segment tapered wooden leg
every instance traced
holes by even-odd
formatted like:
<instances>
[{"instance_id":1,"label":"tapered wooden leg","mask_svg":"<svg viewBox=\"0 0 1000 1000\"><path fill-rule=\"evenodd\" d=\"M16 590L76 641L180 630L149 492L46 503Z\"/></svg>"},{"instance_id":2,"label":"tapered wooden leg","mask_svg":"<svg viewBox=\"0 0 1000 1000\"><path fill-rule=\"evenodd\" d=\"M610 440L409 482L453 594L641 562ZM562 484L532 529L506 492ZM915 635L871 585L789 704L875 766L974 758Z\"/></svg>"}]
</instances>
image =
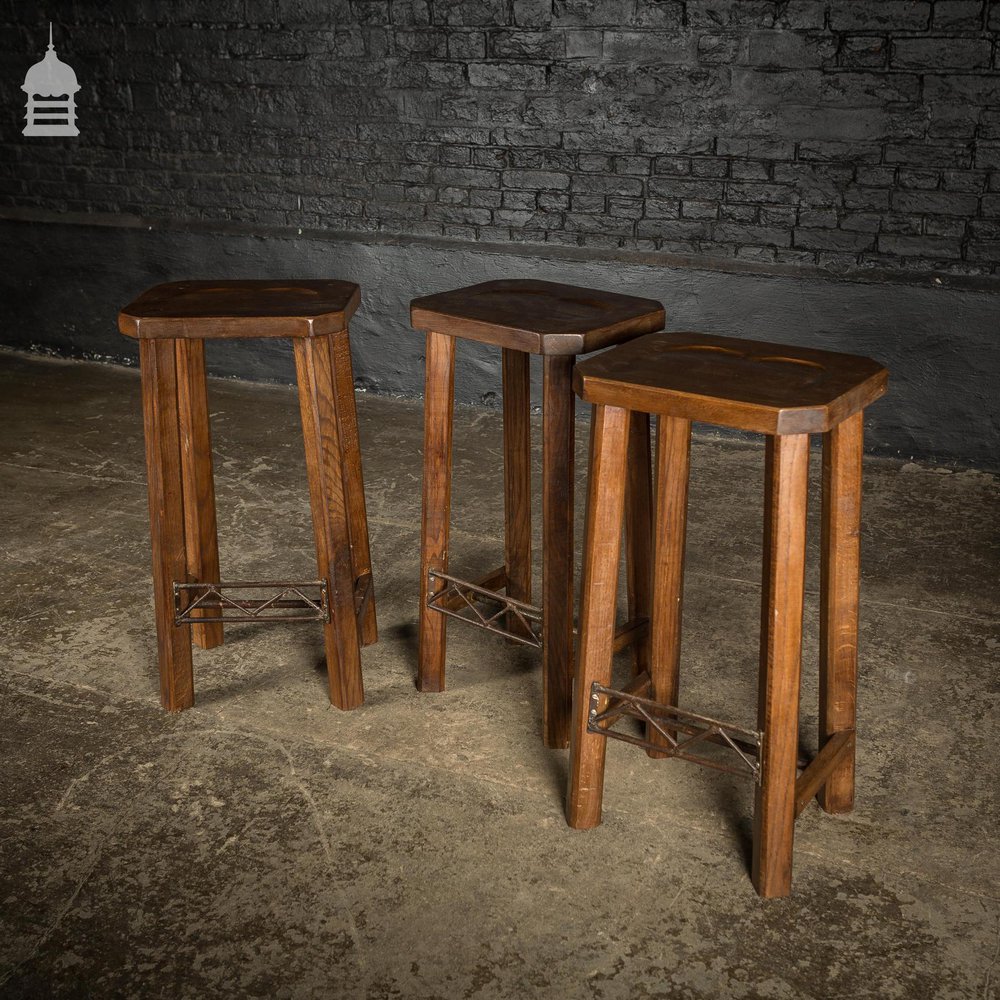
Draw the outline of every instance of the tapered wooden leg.
<instances>
[{"instance_id":1,"label":"tapered wooden leg","mask_svg":"<svg viewBox=\"0 0 1000 1000\"><path fill-rule=\"evenodd\" d=\"M657 474L653 592L655 596L651 625L651 662L652 699L665 704L678 705L682 610L691 427L689 420L661 415L658 419ZM664 746L665 741L653 726L647 725L647 739ZM649 750L650 757L665 756Z\"/></svg>"},{"instance_id":2,"label":"tapered wooden leg","mask_svg":"<svg viewBox=\"0 0 1000 1000\"><path fill-rule=\"evenodd\" d=\"M606 686L610 684L615 628L618 573L625 495L626 458L629 414L625 409L597 405L593 412L580 615L581 647L574 688L570 766L566 813L569 826L577 828L593 828L601 822L606 737L587 732L591 687L594 680Z\"/></svg>"},{"instance_id":3,"label":"tapered wooden leg","mask_svg":"<svg viewBox=\"0 0 1000 1000\"><path fill-rule=\"evenodd\" d=\"M367 580L371 589L362 609L359 624L362 644L366 646L376 643L378 636L365 496L349 334L347 329L332 335L333 378L336 389L336 402L338 425L343 455L343 468L351 546L351 560L355 582Z\"/></svg>"},{"instance_id":4,"label":"tapered wooden leg","mask_svg":"<svg viewBox=\"0 0 1000 1000\"><path fill-rule=\"evenodd\" d=\"M574 643L573 630L573 500L575 401L572 385L573 356L545 356L543 364L543 725L545 746L561 749L569 745L571 712Z\"/></svg>"},{"instance_id":5,"label":"tapered wooden leg","mask_svg":"<svg viewBox=\"0 0 1000 1000\"><path fill-rule=\"evenodd\" d=\"M150 519L154 598L162 705L170 712L189 708L194 702L190 625L174 625L173 583L188 581L185 542L176 348L173 340L139 340Z\"/></svg>"},{"instance_id":6,"label":"tapered wooden leg","mask_svg":"<svg viewBox=\"0 0 1000 1000\"><path fill-rule=\"evenodd\" d=\"M628 617L629 623L650 618L652 573L652 522L653 500L650 447L650 422L648 414L633 412L630 419L628 446L628 465L626 487L625 530L627 571ZM648 630L646 636L632 644L634 675L650 670L650 640Z\"/></svg>"},{"instance_id":7,"label":"tapered wooden leg","mask_svg":"<svg viewBox=\"0 0 1000 1000\"><path fill-rule=\"evenodd\" d=\"M820 745L821 749L835 734L855 729L860 571L860 521L863 441L863 412L858 412L824 435L823 450L823 519L821 551L820 670ZM855 757L853 740L850 751L832 772L819 791L818 799L822 809L832 813L848 812L854 807Z\"/></svg>"},{"instance_id":8,"label":"tapered wooden leg","mask_svg":"<svg viewBox=\"0 0 1000 1000\"><path fill-rule=\"evenodd\" d=\"M531 542L531 446L530 423L530 355L524 352L504 348L502 352L503 396L505 543L506 595L530 604L532 567ZM510 614L507 623L508 630L516 628L516 618Z\"/></svg>"},{"instance_id":9,"label":"tapered wooden leg","mask_svg":"<svg viewBox=\"0 0 1000 1000\"><path fill-rule=\"evenodd\" d=\"M805 549L809 437L804 434L767 437L766 480L762 596L762 624L757 728L761 731L761 780L756 790L754 820L752 881L762 897L778 897L790 894L794 827Z\"/></svg>"},{"instance_id":10,"label":"tapered wooden leg","mask_svg":"<svg viewBox=\"0 0 1000 1000\"><path fill-rule=\"evenodd\" d=\"M181 449L181 466L188 581L204 583L220 582L220 574L210 428L208 411L203 340L179 339L175 342L178 386L178 407ZM213 648L223 643L223 625L218 622L192 625L191 632L194 643L205 649ZM195 616L202 617L205 612L195 611Z\"/></svg>"},{"instance_id":11,"label":"tapered wooden leg","mask_svg":"<svg viewBox=\"0 0 1000 1000\"><path fill-rule=\"evenodd\" d=\"M331 617L324 627L330 700L339 709L349 709L361 706L364 697L360 653L360 637L355 609L354 574L352 565L342 443L337 418L337 396L333 378L332 337L295 338L294 345L300 405L319 577L328 580Z\"/></svg>"},{"instance_id":12,"label":"tapered wooden leg","mask_svg":"<svg viewBox=\"0 0 1000 1000\"><path fill-rule=\"evenodd\" d=\"M445 683L446 616L427 606L428 597L446 588L440 580L431 585L429 578L430 571L447 572L450 520L455 343L453 337L428 331L426 339L425 399L424 408L424 449L418 673L417 686L422 691L443 691Z\"/></svg>"}]
</instances>

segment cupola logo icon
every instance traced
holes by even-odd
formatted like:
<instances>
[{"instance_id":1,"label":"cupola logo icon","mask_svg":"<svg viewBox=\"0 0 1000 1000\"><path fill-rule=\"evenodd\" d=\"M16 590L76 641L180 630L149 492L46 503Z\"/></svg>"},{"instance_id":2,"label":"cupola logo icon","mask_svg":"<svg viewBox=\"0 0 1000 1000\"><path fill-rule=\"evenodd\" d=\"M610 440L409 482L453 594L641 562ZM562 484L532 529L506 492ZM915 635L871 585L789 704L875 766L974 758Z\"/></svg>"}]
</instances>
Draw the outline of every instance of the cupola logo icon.
<instances>
[{"instance_id":1,"label":"cupola logo icon","mask_svg":"<svg viewBox=\"0 0 1000 1000\"><path fill-rule=\"evenodd\" d=\"M26 125L22 134L30 136L76 136L80 133L76 125L75 94L81 89L73 69L57 57L52 39L52 26L50 21L48 49L43 59L29 68L21 89L27 94Z\"/></svg>"}]
</instances>

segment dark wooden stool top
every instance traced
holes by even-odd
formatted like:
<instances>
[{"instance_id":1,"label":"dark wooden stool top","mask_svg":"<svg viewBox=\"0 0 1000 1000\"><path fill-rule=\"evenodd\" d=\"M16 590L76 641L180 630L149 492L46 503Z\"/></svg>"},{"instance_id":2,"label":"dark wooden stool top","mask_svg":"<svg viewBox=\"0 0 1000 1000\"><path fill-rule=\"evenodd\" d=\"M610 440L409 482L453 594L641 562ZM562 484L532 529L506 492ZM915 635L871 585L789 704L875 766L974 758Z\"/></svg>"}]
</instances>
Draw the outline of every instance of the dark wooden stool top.
<instances>
[{"instance_id":1,"label":"dark wooden stool top","mask_svg":"<svg viewBox=\"0 0 1000 1000\"><path fill-rule=\"evenodd\" d=\"M664 324L664 309L658 301L609 292L532 279L509 279L492 281L415 299L411 304L411 323L414 328L474 340L524 352L543 355L574 355L594 351L617 343L626 337L654 331Z\"/></svg>"},{"instance_id":2,"label":"dark wooden stool top","mask_svg":"<svg viewBox=\"0 0 1000 1000\"><path fill-rule=\"evenodd\" d=\"M588 402L712 423L767 434L819 433L827 431L883 395L887 387L888 370L869 358L806 348L704 334L681 332L660 332L631 341L601 355L577 363L574 376L576 392Z\"/></svg>"},{"instance_id":3,"label":"dark wooden stool top","mask_svg":"<svg viewBox=\"0 0 1000 1000\"><path fill-rule=\"evenodd\" d=\"M136 338L185 339L269 337L294 338L323 336L344 330L360 302L360 288L354 283L336 280L200 280L160 284L146 291L119 313L119 329L122 334Z\"/></svg>"}]
</instances>

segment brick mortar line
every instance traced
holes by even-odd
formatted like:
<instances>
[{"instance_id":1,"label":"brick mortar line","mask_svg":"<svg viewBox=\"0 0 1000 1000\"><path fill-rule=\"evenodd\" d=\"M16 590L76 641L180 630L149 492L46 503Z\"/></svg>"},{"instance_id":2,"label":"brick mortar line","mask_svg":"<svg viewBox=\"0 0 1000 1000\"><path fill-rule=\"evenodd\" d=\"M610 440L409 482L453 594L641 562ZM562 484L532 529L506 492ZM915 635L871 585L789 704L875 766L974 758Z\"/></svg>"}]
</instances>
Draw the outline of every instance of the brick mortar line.
<instances>
[{"instance_id":1,"label":"brick mortar line","mask_svg":"<svg viewBox=\"0 0 1000 1000\"><path fill-rule=\"evenodd\" d=\"M188 234L209 234L397 246L413 245L442 250L465 250L483 254L644 265L650 267L775 278L787 277L860 284L887 284L988 293L1000 292L1000 275L976 276L927 271L918 274L882 268L846 267L837 271L813 265L771 264L729 258L685 256L666 252L530 243L498 243L429 236L343 230L325 230L283 226L268 226L207 220L178 220L98 213L61 213L43 209L7 209L0 209L0 221L154 231Z\"/></svg>"}]
</instances>

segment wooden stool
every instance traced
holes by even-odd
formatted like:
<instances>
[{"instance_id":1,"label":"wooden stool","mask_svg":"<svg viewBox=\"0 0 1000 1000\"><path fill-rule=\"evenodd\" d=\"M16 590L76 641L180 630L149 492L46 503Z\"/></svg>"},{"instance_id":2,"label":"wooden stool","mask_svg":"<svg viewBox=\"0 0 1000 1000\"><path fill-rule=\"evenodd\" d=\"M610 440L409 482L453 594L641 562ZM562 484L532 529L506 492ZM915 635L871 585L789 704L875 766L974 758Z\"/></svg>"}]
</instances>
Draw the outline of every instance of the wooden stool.
<instances>
[{"instance_id":1,"label":"wooden stool","mask_svg":"<svg viewBox=\"0 0 1000 1000\"><path fill-rule=\"evenodd\" d=\"M571 377L576 355L620 343L663 326L663 306L652 300L535 280L499 280L416 299L411 304L412 326L427 332L422 545L418 689L439 692L445 687L446 616L457 617L543 651L543 739L549 747L568 747L573 673L573 563L574 401ZM504 451L505 564L473 584L448 574L455 337L497 345L502 351ZM543 562L541 607L531 605L530 359L531 354L543 355ZM630 579L646 578L651 487L648 474L630 485L629 518ZM633 593L633 626L624 631L620 644L643 639L648 629L645 592ZM630 445L636 453L649 454L648 426L637 425Z\"/></svg>"},{"instance_id":2,"label":"wooden stool","mask_svg":"<svg viewBox=\"0 0 1000 1000\"><path fill-rule=\"evenodd\" d=\"M139 340L153 562L153 575L162 705L171 712L193 705L192 640L206 650L223 642L223 622L323 621L331 703L346 710L364 702L359 646L376 642L377 632L348 329L348 322L360 302L359 286L340 280L300 281L184 281L154 286L120 312L119 331ZM319 579L307 582L221 583L220 578L204 355L205 338L291 337L294 346Z\"/></svg>"},{"instance_id":3,"label":"wooden stool","mask_svg":"<svg viewBox=\"0 0 1000 1000\"><path fill-rule=\"evenodd\" d=\"M785 896L790 893L794 821L814 794L829 813L853 808L863 409L886 391L887 371L869 358L700 334L659 332L579 364L575 377L576 392L594 405L581 612L581 661L576 680L567 815L570 826L586 829L600 824L606 736L643 746L652 757L680 757L751 777L755 782L752 881L761 897ZM692 420L767 434L762 618L757 731L752 731L677 708L679 653L690 434ZM635 414L658 416L657 480L650 666L621 691L610 689L619 538L628 458L626 443ZM823 499L819 753L796 778L809 441L809 433L823 433ZM629 716L645 722L645 738L611 728ZM721 744L729 760L699 755L707 743Z\"/></svg>"}]
</instances>

